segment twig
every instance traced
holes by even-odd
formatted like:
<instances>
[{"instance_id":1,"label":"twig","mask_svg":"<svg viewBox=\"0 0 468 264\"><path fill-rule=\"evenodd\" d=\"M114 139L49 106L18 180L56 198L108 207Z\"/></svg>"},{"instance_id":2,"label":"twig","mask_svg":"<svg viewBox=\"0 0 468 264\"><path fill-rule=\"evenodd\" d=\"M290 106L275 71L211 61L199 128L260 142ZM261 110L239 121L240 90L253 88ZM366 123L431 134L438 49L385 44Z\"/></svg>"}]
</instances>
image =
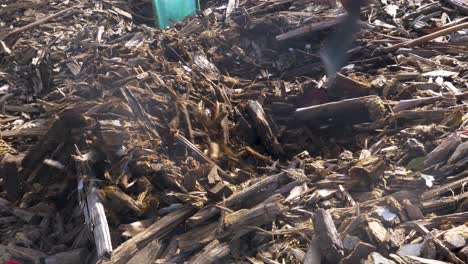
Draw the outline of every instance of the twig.
<instances>
[{"instance_id":1,"label":"twig","mask_svg":"<svg viewBox=\"0 0 468 264\"><path fill-rule=\"evenodd\" d=\"M390 51L395 50L402 47L410 47L420 45L430 41L434 39L463 29L468 28L468 22L467 22L460 24L449 27L432 33L425 36L420 37L413 40L408 41L404 42L385 48L385 51Z\"/></svg>"}]
</instances>

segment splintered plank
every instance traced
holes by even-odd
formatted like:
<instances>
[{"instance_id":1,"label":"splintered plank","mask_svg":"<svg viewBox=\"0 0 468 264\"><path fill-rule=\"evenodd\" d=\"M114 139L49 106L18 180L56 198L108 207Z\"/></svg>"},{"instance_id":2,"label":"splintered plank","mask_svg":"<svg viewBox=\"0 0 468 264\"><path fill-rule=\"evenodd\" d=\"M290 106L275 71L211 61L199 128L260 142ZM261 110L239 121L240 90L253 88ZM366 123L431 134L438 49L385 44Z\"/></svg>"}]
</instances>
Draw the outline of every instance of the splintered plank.
<instances>
[{"instance_id":1,"label":"splintered plank","mask_svg":"<svg viewBox=\"0 0 468 264\"><path fill-rule=\"evenodd\" d=\"M162 246L159 240L154 240L149 243L142 249L137 252L128 262L128 264L137 264L148 263L152 263L157 260L162 250Z\"/></svg>"},{"instance_id":2,"label":"splintered plank","mask_svg":"<svg viewBox=\"0 0 468 264\"><path fill-rule=\"evenodd\" d=\"M188 263L199 264L210 264L220 260L224 257L228 255L230 252L230 248L228 243L221 243L217 240L215 240L203 248L203 250L199 253L191 258L188 262Z\"/></svg>"},{"instance_id":3,"label":"splintered plank","mask_svg":"<svg viewBox=\"0 0 468 264\"><path fill-rule=\"evenodd\" d=\"M237 238L242 236L252 231L252 229L246 227L260 226L264 224L270 223L276 219L276 217L284 211L285 207L283 207L281 203L284 199L280 194L277 194L272 196L260 204L248 210L244 209L240 210L229 215L225 216L225 225L228 229L221 237L225 238L233 235Z\"/></svg>"}]
</instances>

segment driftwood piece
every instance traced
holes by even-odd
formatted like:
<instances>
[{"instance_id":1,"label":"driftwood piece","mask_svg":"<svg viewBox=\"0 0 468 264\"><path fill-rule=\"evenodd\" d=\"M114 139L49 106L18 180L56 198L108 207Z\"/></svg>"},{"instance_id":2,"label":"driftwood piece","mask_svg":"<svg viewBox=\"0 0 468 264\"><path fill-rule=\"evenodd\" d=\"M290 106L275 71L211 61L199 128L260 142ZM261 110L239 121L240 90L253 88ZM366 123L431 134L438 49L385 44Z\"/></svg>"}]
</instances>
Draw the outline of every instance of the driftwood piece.
<instances>
[{"instance_id":1,"label":"driftwood piece","mask_svg":"<svg viewBox=\"0 0 468 264\"><path fill-rule=\"evenodd\" d=\"M392 117L396 120L404 122L405 121L420 120L425 122L423 123L435 123L440 122L449 114L453 112L452 110L448 109L438 109L436 110L416 110L414 111L410 110L406 110L395 113Z\"/></svg>"},{"instance_id":2,"label":"driftwood piece","mask_svg":"<svg viewBox=\"0 0 468 264\"><path fill-rule=\"evenodd\" d=\"M188 218L188 217L194 213L194 209L191 205L187 205L165 216L159 220L154 223L145 230L134 237L121 244L120 246L113 251L112 255L110 260L105 260L98 262L101 264L116 264L118 263L123 264L128 262L141 248L146 246L151 240L155 240L160 239L166 234L167 234Z\"/></svg>"},{"instance_id":3,"label":"driftwood piece","mask_svg":"<svg viewBox=\"0 0 468 264\"><path fill-rule=\"evenodd\" d=\"M277 194L266 200L262 203L248 210L244 209L225 216L225 225L228 229L225 233L220 236L223 238L234 235L235 238L238 238L254 230L249 227L260 226L264 224L269 223L275 220L277 216L283 212L285 208L281 203L284 199L281 195Z\"/></svg>"},{"instance_id":4,"label":"driftwood piece","mask_svg":"<svg viewBox=\"0 0 468 264\"><path fill-rule=\"evenodd\" d=\"M415 224L414 226L417 231L424 235L429 237L435 244L437 247L441 252L446 257L453 263L459 264L463 264L464 262L460 259L444 245L445 244L441 241L431 233L429 231L427 228L420 224Z\"/></svg>"},{"instance_id":5,"label":"driftwood piece","mask_svg":"<svg viewBox=\"0 0 468 264\"><path fill-rule=\"evenodd\" d=\"M439 37L444 36L451 33L468 28L468 22L464 22L466 23L463 23L446 28L440 30L424 36L408 41L404 42L385 48L386 51L390 51L395 50L402 47L411 47L427 43L428 42Z\"/></svg>"},{"instance_id":6,"label":"driftwood piece","mask_svg":"<svg viewBox=\"0 0 468 264\"><path fill-rule=\"evenodd\" d=\"M279 41L284 41L296 38L299 38L310 34L316 32L330 28L338 25L344 21L346 17L346 15L341 15L332 20L328 20L317 23L306 25L300 28L293 30L287 32L280 35L276 36L276 40Z\"/></svg>"},{"instance_id":7,"label":"driftwood piece","mask_svg":"<svg viewBox=\"0 0 468 264\"><path fill-rule=\"evenodd\" d=\"M414 99L402 100L398 101L398 103L393 109L394 112L399 112L405 110L406 110L420 106L434 103L442 100L449 97L443 96L435 96L431 97L427 97ZM468 94L467 92L459 94L455 94L454 97L458 100L464 100L468 98Z\"/></svg>"},{"instance_id":8,"label":"driftwood piece","mask_svg":"<svg viewBox=\"0 0 468 264\"><path fill-rule=\"evenodd\" d=\"M460 145L461 141L459 136L455 135L451 135L453 136L450 136L431 152L427 155L424 161L424 165L428 167L447 160L456 148Z\"/></svg>"},{"instance_id":9,"label":"driftwood piece","mask_svg":"<svg viewBox=\"0 0 468 264\"><path fill-rule=\"evenodd\" d=\"M456 224L457 223L464 223L468 221L468 212L463 212L459 213L449 214L447 215L435 216L428 218L420 220L406 222L401 224L400 226L403 227L408 228L412 228L413 225L418 224L419 224L426 227L427 228L431 228L435 227L439 224L445 222Z\"/></svg>"},{"instance_id":10,"label":"driftwood piece","mask_svg":"<svg viewBox=\"0 0 468 264\"><path fill-rule=\"evenodd\" d=\"M277 184L288 179L288 173L282 172L265 178L250 186L246 188L241 191L234 194L219 204L220 206L229 207L237 206L256 195L263 189L267 189L270 185ZM197 226L201 224L220 213L220 209L216 207L210 207L197 213L193 216L187 222L188 226L193 227Z\"/></svg>"},{"instance_id":11,"label":"driftwood piece","mask_svg":"<svg viewBox=\"0 0 468 264\"><path fill-rule=\"evenodd\" d=\"M88 255L89 257L89 252L84 248L78 248L80 249L76 249L64 252L58 253L48 257L44 259L44 264L81 264L86 262Z\"/></svg>"},{"instance_id":12,"label":"driftwood piece","mask_svg":"<svg viewBox=\"0 0 468 264\"><path fill-rule=\"evenodd\" d=\"M188 263L199 264L209 264L214 263L219 260L226 256L230 253L230 248L228 243L221 243L217 240L215 240L211 242L211 243L204 247L202 251L198 254L192 257L188 262Z\"/></svg>"},{"instance_id":13,"label":"driftwood piece","mask_svg":"<svg viewBox=\"0 0 468 264\"><path fill-rule=\"evenodd\" d=\"M365 97L349 99L336 102L328 103L320 105L297 109L295 112L295 117L298 122L301 123L305 122L314 127L319 127L327 125L333 125L333 126L346 124L350 125L368 122L374 122L384 117L386 112L382 100L376 96L367 96Z\"/></svg>"},{"instance_id":14,"label":"driftwood piece","mask_svg":"<svg viewBox=\"0 0 468 264\"><path fill-rule=\"evenodd\" d=\"M445 193L450 192L463 187L466 183L466 178L462 178L462 179L445 184L439 187L432 190L430 190L422 194L421 198L424 200L432 199L433 198L441 195Z\"/></svg>"},{"instance_id":15,"label":"driftwood piece","mask_svg":"<svg viewBox=\"0 0 468 264\"><path fill-rule=\"evenodd\" d=\"M322 256L328 261L332 263L338 263L344 255L343 245L331 216L326 210L322 209L318 209L314 215L314 229L316 237L320 247Z\"/></svg>"},{"instance_id":16,"label":"driftwood piece","mask_svg":"<svg viewBox=\"0 0 468 264\"><path fill-rule=\"evenodd\" d=\"M427 214L428 213L440 213L440 211L452 211L454 210L465 201L468 197L468 193L467 192L456 195L445 197L438 199L429 200L421 202L420 207L421 211Z\"/></svg>"},{"instance_id":17,"label":"driftwood piece","mask_svg":"<svg viewBox=\"0 0 468 264\"><path fill-rule=\"evenodd\" d=\"M252 121L257 132L257 134L260 138L262 143L268 151L272 154L276 156L283 155L284 151L281 146L281 145L275 135L274 132L269 123L264 110L258 101L249 100L247 111Z\"/></svg>"}]
</instances>

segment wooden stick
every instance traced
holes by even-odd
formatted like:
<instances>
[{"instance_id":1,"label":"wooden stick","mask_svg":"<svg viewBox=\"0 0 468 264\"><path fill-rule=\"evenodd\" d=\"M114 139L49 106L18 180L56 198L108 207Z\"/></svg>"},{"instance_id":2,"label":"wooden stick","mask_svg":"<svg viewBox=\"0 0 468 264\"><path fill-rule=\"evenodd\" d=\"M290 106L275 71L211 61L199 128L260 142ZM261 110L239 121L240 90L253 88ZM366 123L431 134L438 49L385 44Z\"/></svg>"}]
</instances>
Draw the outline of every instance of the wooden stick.
<instances>
[{"instance_id":1,"label":"wooden stick","mask_svg":"<svg viewBox=\"0 0 468 264\"><path fill-rule=\"evenodd\" d=\"M467 22L460 24L449 27L435 32L415 39L405 42L400 43L389 47L385 48L385 51L390 51L395 50L402 47L410 47L420 45L428 42L434 39L463 29L468 28L468 22Z\"/></svg>"},{"instance_id":2,"label":"wooden stick","mask_svg":"<svg viewBox=\"0 0 468 264\"><path fill-rule=\"evenodd\" d=\"M79 6L77 5L76 5L60 11L56 13L44 18L37 21L24 26L16 29L12 31L2 38L0 38L0 40L6 39L6 38L11 36L28 30L38 26L47 22L53 19L64 15L68 13L73 9L77 8Z\"/></svg>"}]
</instances>

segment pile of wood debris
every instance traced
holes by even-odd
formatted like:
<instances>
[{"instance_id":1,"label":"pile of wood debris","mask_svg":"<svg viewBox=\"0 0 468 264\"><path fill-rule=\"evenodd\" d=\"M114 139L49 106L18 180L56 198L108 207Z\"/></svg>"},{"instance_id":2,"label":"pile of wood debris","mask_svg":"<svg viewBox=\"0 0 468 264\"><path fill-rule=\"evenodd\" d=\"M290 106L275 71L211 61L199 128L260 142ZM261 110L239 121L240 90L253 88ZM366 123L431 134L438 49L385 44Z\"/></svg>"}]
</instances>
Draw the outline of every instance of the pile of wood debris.
<instances>
[{"instance_id":1,"label":"pile of wood debris","mask_svg":"<svg viewBox=\"0 0 468 264\"><path fill-rule=\"evenodd\" d=\"M345 11L335 1L277 0L208 1L199 13L163 31L155 29L148 13L149 1L111 0L58 1L54 0L2 0L0 11L0 91L1 95L0 262L39 263L362 263L466 263L468 259L468 207L466 185L468 178L468 90L467 3L459 0L375 0L362 13L363 28L350 55L350 62L334 79L326 79L318 53L325 37L339 25Z\"/></svg>"}]
</instances>

